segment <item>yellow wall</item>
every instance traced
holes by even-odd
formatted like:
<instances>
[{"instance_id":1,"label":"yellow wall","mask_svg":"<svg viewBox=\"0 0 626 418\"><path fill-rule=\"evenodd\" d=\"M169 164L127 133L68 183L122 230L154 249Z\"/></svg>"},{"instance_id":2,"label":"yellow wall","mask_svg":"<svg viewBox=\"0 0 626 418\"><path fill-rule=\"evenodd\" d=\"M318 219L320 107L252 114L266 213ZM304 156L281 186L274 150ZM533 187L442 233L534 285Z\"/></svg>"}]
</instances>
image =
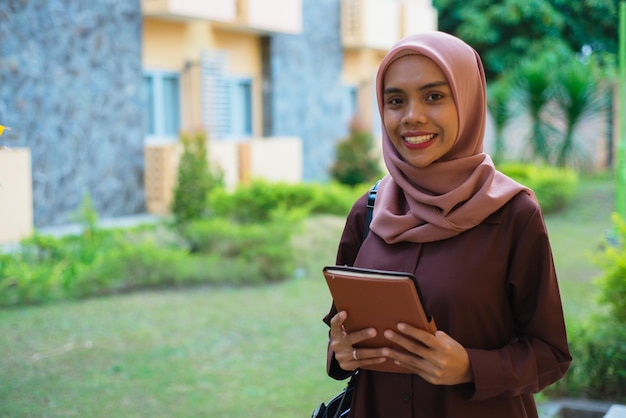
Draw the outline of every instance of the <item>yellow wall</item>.
<instances>
[{"instance_id":1,"label":"yellow wall","mask_svg":"<svg viewBox=\"0 0 626 418\"><path fill-rule=\"evenodd\" d=\"M180 23L167 21L162 21L145 18L143 22L142 35L143 39L142 58L143 67L147 69L159 69L175 71L181 71L185 60L182 46L184 43L186 29L184 23Z\"/></svg>"}]
</instances>

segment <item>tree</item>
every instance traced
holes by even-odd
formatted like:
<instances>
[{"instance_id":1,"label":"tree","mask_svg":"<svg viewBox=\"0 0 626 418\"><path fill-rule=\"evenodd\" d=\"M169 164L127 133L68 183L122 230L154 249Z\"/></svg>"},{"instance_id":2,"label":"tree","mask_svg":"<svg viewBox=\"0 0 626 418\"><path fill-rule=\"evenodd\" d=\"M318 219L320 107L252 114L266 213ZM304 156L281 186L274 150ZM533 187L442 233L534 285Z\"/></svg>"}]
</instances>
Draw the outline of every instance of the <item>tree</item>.
<instances>
[{"instance_id":1,"label":"tree","mask_svg":"<svg viewBox=\"0 0 626 418\"><path fill-rule=\"evenodd\" d=\"M499 161L503 155L504 141L502 134L511 118L518 114L528 115L529 123L525 138L528 142L531 159L547 164L555 164L561 167L570 166L584 168L589 159L585 152L585 145L581 141L579 129L585 120L592 120L607 110L609 97L606 80L609 76L601 70L594 58L583 60L573 55L556 56L547 52L534 58L521 62L519 66L488 86L489 110L494 121L496 145L493 161Z\"/></svg>"},{"instance_id":2,"label":"tree","mask_svg":"<svg viewBox=\"0 0 626 418\"><path fill-rule=\"evenodd\" d=\"M336 151L336 160L330 171L332 177L340 183L352 186L367 182L371 182L382 176L382 171L380 167L380 159L372 152L373 148L373 138L371 133L364 127L362 127L360 121L355 118L352 122L350 136L337 144Z\"/></svg>"},{"instance_id":3,"label":"tree","mask_svg":"<svg viewBox=\"0 0 626 418\"><path fill-rule=\"evenodd\" d=\"M205 215L208 208L207 202L208 194L213 188L222 184L222 172L209 166L207 151L207 135L203 132L199 132L192 135L182 134L180 138L183 148L183 153L180 159L176 186L174 192L172 211L177 223L182 223L200 218Z\"/></svg>"},{"instance_id":4,"label":"tree","mask_svg":"<svg viewBox=\"0 0 626 418\"><path fill-rule=\"evenodd\" d=\"M527 61L520 65L514 73L513 79L516 86L516 93L517 99L528 113L531 124L528 136L528 141L531 147L532 156L539 159L544 163L549 164L552 150L551 137L551 126L546 120L546 108L553 97L555 77L549 69L556 68L551 55L545 54L536 59Z\"/></svg>"},{"instance_id":5,"label":"tree","mask_svg":"<svg viewBox=\"0 0 626 418\"><path fill-rule=\"evenodd\" d=\"M507 125L514 115L511 106L511 99L513 88L512 84L509 80L501 79L499 81L490 83L487 90L488 98L488 108L493 120L494 125L495 147L492 157L495 164L502 162L505 157L505 146L504 131Z\"/></svg>"},{"instance_id":6,"label":"tree","mask_svg":"<svg viewBox=\"0 0 626 418\"><path fill-rule=\"evenodd\" d=\"M567 162L572 160L576 150L576 136L577 130L586 117L597 115L607 107L605 96L605 89L601 83L601 77L598 73L597 66L593 60L585 63L578 60L572 60L559 67L557 75L558 82L555 91L555 101L565 123L562 140L556 158L556 165L565 166ZM581 161L585 159L583 154Z\"/></svg>"},{"instance_id":7,"label":"tree","mask_svg":"<svg viewBox=\"0 0 626 418\"><path fill-rule=\"evenodd\" d=\"M489 0L432 0L439 13L439 29L460 37L477 50L483 59L488 80L492 80L512 67L521 59L551 50L568 50L572 52L580 52L584 49L586 54L595 53L617 53L618 8L619 0L504 0L496 2Z\"/></svg>"}]
</instances>

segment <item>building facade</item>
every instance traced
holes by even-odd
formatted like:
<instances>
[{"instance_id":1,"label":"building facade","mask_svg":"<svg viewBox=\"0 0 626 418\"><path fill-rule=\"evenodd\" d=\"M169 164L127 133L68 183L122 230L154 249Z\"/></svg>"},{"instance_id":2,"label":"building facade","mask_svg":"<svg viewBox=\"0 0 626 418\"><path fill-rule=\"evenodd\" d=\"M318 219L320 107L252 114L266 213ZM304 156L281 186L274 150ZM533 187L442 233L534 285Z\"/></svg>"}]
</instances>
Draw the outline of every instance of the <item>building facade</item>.
<instances>
[{"instance_id":1,"label":"building facade","mask_svg":"<svg viewBox=\"0 0 626 418\"><path fill-rule=\"evenodd\" d=\"M258 177L281 181L325 181L334 158L335 143L348 135L349 121L356 113L369 124L376 135L380 133L373 88L375 71L387 48L407 33L435 29L437 16L429 0L92 0L33 0L0 3L0 124L11 126L11 131L0 138L0 146L29 149L32 160L32 210L35 227L69 223L87 192L101 218L168 210L180 150L176 142L181 132L205 131L209 139L209 158L222 166L230 186Z\"/></svg>"},{"instance_id":2,"label":"building facade","mask_svg":"<svg viewBox=\"0 0 626 418\"><path fill-rule=\"evenodd\" d=\"M141 38L142 13L139 1L97 0L30 0L0 2L0 124L12 127L0 137L0 147L17 150L24 148L30 149L32 179L32 202L24 202L25 208L14 208L17 213L32 212L35 225L42 226L71 222L85 193L89 193L96 208L104 216L113 217L142 211L144 207L143 178L143 149L146 99L143 89L142 47ZM7 208L23 200L4 193L12 188L0 188L0 207ZM13 218L0 220L0 235L17 221ZM2 183L14 182L22 170L0 179Z\"/></svg>"}]
</instances>

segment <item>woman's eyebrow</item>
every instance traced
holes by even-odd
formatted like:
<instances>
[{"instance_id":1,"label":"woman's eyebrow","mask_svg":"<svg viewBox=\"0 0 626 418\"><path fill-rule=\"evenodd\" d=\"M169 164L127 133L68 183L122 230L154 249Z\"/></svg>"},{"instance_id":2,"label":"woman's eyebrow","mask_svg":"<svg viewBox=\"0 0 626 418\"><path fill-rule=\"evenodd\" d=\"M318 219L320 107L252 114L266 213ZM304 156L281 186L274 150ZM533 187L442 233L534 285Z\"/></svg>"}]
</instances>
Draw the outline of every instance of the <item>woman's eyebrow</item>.
<instances>
[{"instance_id":1,"label":"woman's eyebrow","mask_svg":"<svg viewBox=\"0 0 626 418\"><path fill-rule=\"evenodd\" d=\"M436 81L434 82L428 83L424 85L419 87L419 91L427 90L432 88L444 86L448 86L448 82L446 81ZM384 95L391 94L402 93L404 89L393 87L388 87L390 88L385 88L383 92Z\"/></svg>"},{"instance_id":2,"label":"woman's eyebrow","mask_svg":"<svg viewBox=\"0 0 626 418\"><path fill-rule=\"evenodd\" d=\"M432 82L424 85L419 88L419 90L426 90L432 88L443 86L448 86L448 82L446 81L435 81L437 82Z\"/></svg>"},{"instance_id":3,"label":"woman's eyebrow","mask_svg":"<svg viewBox=\"0 0 626 418\"><path fill-rule=\"evenodd\" d=\"M383 95L392 94L402 93L403 91L402 89L398 88L391 87L389 88L385 88L383 92Z\"/></svg>"}]
</instances>

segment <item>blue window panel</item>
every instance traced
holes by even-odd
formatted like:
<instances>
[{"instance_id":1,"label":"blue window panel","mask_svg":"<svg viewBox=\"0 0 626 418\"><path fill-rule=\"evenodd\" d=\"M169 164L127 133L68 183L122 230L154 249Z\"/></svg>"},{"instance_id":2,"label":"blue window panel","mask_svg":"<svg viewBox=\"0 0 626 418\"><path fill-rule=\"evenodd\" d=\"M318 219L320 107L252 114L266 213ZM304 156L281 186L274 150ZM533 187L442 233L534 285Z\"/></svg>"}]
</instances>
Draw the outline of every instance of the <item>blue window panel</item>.
<instances>
[{"instance_id":1,"label":"blue window panel","mask_svg":"<svg viewBox=\"0 0 626 418\"><path fill-rule=\"evenodd\" d=\"M155 102L154 93L154 82L153 78L148 76L144 76L144 88L146 92L147 100L147 116L145 119L147 126L144 128L148 135L155 135L156 131L155 117L154 100Z\"/></svg>"},{"instance_id":2,"label":"blue window panel","mask_svg":"<svg viewBox=\"0 0 626 418\"><path fill-rule=\"evenodd\" d=\"M176 140L178 136L180 128L180 78L178 73L159 71L147 71L144 76L144 85L148 99L146 124L148 124L146 131L149 137L168 138Z\"/></svg>"},{"instance_id":3,"label":"blue window panel","mask_svg":"<svg viewBox=\"0 0 626 418\"><path fill-rule=\"evenodd\" d=\"M242 78L233 78L230 84L231 106L231 123L229 136L236 138L248 138L252 136L252 83L250 79Z\"/></svg>"},{"instance_id":4,"label":"blue window panel","mask_svg":"<svg viewBox=\"0 0 626 418\"><path fill-rule=\"evenodd\" d=\"M162 128L164 136L178 136L180 125L180 96L179 77L176 75L166 75L162 77L163 89L163 124Z\"/></svg>"}]
</instances>

